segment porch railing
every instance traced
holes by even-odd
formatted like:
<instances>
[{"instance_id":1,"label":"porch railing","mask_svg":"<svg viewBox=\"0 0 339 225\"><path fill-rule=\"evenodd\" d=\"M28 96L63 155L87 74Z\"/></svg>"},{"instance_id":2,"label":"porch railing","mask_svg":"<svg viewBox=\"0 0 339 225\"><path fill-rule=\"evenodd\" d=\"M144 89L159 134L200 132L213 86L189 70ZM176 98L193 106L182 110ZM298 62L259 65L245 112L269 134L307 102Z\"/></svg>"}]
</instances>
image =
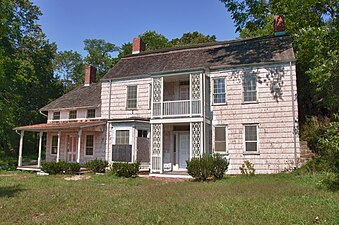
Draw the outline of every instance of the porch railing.
<instances>
[{"instance_id":1,"label":"porch railing","mask_svg":"<svg viewBox=\"0 0 339 225\"><path fill-rule=\"evenodd\" d=\"M201 115L201 100L178 100L174 101L165 101L162 103L153 103L153 117L163 117L182 116L188 116L193 115L191 116Z\"/></svg>"}]
</instances>

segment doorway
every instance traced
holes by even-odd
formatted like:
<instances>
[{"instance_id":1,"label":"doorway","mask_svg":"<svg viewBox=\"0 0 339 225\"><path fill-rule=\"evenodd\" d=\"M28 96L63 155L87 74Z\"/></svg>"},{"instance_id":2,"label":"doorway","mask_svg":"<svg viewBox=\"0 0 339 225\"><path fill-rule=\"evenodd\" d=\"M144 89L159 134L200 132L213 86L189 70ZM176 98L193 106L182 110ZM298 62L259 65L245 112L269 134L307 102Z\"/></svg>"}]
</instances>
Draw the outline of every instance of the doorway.
<instances>
[{"instance_id":1,"label":"doorway","mask_svg":"<svg viewBox=\"0 0 339 225\"><path fill-rule=\"evenodd\" d=\"M76 158L77 144L77 136L75 135L68 135L67 138L67 160L65 161L72 162L76 162Z\"/></svg>"}]
</instances>

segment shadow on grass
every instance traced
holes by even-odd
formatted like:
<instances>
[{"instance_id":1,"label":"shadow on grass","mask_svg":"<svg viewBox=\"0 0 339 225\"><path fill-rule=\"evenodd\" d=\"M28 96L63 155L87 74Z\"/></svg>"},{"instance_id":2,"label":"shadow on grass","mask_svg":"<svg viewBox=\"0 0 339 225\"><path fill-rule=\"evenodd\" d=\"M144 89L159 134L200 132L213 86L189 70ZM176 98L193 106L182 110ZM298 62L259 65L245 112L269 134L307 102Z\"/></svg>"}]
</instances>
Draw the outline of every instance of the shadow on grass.
<instances>
[{"instance_id":1,"label":"shadow on grass","mask_svg":"<svg viewBox=\"0 0 339 225\"><path fill-rule=\"evenodd\" d=\"M0 187L0 198L5 197L15 197L16 194L25 190L25 189L22 188L18 185L13 185L15 186Z\"/></svg>"}]
</instances>

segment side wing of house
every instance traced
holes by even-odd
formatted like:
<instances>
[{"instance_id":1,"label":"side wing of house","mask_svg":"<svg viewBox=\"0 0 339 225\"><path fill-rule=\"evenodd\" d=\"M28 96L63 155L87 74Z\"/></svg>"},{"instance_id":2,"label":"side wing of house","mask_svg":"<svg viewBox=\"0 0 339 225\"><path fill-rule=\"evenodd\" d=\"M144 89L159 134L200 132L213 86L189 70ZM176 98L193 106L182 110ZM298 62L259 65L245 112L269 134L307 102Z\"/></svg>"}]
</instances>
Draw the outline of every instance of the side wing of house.
<instances>
[{"instance_id":1,"label":"side wing of house","mask_svg":"<svg viewBox=\"0 0 339 225\"><path fill-rule=\"evenodd\" d=\"M240 173L239 167L247 160L254 164L257 173L274 173L286 170L290 170L295 167L295 162L299 157L299 143L298 136L296 132L296 120L298 116L295 63L291 62L282 64L269 64L261 66L244 67L232 69L228 69L211 72L212 88L213 92L211 94L213 118L212 122L213 126L213 152L227 155L230 161L229 173L234 174Z\"/></svg>"}]
</instances>

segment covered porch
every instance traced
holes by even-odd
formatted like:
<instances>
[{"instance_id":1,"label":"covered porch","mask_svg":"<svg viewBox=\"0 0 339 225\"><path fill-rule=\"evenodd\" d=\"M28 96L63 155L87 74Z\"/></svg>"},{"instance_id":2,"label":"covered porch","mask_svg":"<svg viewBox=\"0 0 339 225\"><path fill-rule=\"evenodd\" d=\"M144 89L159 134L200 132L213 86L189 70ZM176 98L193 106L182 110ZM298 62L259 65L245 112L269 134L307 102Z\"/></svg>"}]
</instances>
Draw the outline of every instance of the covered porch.
<instances>
[{"instance_id":1,"label":"covered porch","mask_svg":"<svg viewBox=\"0 0 339 225\"><path fill-rule=\"evenodd\" d=\"M81 163L86 161L86 153L92 153L87 157L89 159L94 157L95 140L101 136L105 137L104 132L106 122L102 121L88 121L86 122L74 122L52 123L37 124L33 125L18 127L14 128L20 135L18 163L17 169L35 171L40 171L42 159L43 143L43 138L46 134L46 161L64 161ZM24 138L25 132L37 132L39 137L38 154L37 165L23 165L22 159Z\"/></svg>"}]
</instances>

